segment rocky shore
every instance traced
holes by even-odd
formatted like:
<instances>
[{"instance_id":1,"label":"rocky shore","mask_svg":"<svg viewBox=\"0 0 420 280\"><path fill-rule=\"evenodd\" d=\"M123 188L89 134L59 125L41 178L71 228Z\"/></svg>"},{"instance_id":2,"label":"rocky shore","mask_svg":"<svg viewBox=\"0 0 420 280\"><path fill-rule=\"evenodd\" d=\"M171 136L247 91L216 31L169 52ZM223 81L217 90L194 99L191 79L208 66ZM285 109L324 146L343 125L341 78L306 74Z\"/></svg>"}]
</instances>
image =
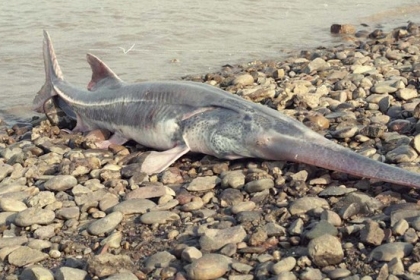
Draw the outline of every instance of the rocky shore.
<instances>
[{"instance_id":1,"label":"rocky shore","mask_svg":"<svg viewBox=\"0 0 420 280\"><path fill-rule=\"evenodd\" d=\"M418 191L396 185L353 177L349 175L298 163L249 159L232 161L220 160L208 156L188 154L161 174L150 176L138 172L140 155L148 150L134 143L124 146L111 146L109 150L96 150L91 141L105 137L106 133L95 132L87 136L66 134L59 128L69 128L68 122L60 118L58 127L45 119L34 118L31 123L0 127L0 275L2 279L72 280L93 279L123 280L150 279L227 279L231 280L266 279L312 279L420 279L420 208ZM363 155L420 173L420 98L418 94L420 71L420 30L416 24L410 23L387 33L377 30L349 44L306 51L282 61L256 61L242 65L226 65L217 73L185 77L185 79L208 83L255 102L259 102L299 120L326 137Z\"/></svg>"}]
</instances>

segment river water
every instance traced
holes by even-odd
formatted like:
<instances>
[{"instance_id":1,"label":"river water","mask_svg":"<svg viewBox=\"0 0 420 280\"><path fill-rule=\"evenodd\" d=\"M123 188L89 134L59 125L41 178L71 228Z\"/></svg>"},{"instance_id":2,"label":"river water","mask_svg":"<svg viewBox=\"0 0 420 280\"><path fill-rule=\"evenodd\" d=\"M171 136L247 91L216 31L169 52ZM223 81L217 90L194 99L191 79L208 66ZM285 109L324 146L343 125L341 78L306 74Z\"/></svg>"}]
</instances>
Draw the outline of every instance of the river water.
<instances>
[{"instance_id":1,"label":"river water","mask_svg":"<svg viewBox=\"0 0 420 280\"><path fill-rule=\"evenodd\" d=\"M318 1L297 0L293 1L255 0L209 1L187 0L122 1L104 0L99 1L71 0L40 1L24 0L0 2L0 81L2 86L0 90L0 118L10 123L32 117L31 106L33 97L45 81L42 56L42 29L48 30L52 38L60 64L66 79L73 84L85 88L90 78L90 70L84 55L89 52L95 54L108 64L122 79L131 82L151 80L174 80L188 74L199 74L216 71L224 64L244 63L257 59L282 58L292 51L341 43L339 39L330 35L329 29L332 23L347 23L355 25L358 29L373 30L379 27L386 30L411 21L419 23L420 1L407 0L355 1L342 0ZM369 25L363 28L362 23Z\"/></svg>"}]
</instances>

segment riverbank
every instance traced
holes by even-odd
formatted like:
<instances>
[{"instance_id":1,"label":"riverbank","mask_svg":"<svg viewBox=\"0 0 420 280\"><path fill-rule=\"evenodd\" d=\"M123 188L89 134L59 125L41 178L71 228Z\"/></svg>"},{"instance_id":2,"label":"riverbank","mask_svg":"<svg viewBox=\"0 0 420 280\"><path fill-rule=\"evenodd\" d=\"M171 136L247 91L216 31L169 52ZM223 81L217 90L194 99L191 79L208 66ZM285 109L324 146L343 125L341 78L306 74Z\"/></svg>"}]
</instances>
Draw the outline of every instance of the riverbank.
<instances>
[{"instance_id":1,"label":"riverbank","mask_svg":"<svg viewBox=\"0 0 420 280\"><path fill-rule=\"evenodd\" d=\"M34 119L31 125L0 126L0 219L1 231L0 246L1 272L5 279L54 279L121 279L211 279L221 277L228 279L339 279L351 276L355 279L415 279L420 272L420 248L417 244L420 228L418 191L381 182L374 182L307 165L280 161L265 161L250 159L232 161L218 160L204 155L187 155L161 174L149 176L136 172L139 168L138 155L148 150L138 145L114 146L107 151L93 149L92 139L64 133L44 119ZM255 61L241 65L226 65L218 72L184 78L217 86L251 101L261 103L297 119L323 135L366 156L417 172L419 168L420 138L418 134L420 113L418 91L420 35L418 25L410 24L386 34L376 31L352 46L347 45L303 51L298 56L279 61Z\"/></svg>"}]
</instances>

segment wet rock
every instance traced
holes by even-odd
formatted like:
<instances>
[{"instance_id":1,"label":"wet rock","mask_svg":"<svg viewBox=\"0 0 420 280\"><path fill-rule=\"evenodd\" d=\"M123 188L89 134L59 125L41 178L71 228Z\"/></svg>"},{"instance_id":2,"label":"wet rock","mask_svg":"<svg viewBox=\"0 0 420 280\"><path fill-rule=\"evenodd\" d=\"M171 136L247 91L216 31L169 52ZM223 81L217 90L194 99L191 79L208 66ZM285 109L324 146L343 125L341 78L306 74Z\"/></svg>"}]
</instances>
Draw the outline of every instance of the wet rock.
<instances>
[{"instance_id":1,"label":"wet rock","mask_svg":"<svg viewBox=\"0 0 420 280\"><path fill-rule=\"evenodd\" d=\"M310 73L313 71L320 71L325 70L330 68L330 64L323 59L318 57L319 58L316 58L310 62L308 64L303 70L304 73Z\"/></svg>"},{"instance_id":2,"label":"wet rock","mask_svg":"<svg viewBox=\"0 0 420 280\"><path fill-rule=\"evenodd\" d=\"M193 280L197 279L214 279L223 276L229 269L227 260L224 256L217 254L207 254L201 258L193 261L188 269L187 273L189 278Z\"/></svg>"},{"instance_id":3,"label":"wet rock","mask_svg":"<svg viewBox=\"0 0 420 280\"><path fill-rule=\"evenodd\" d=\"M341 244L338 238L327 234L316 238L310 241L308 245L308 253L309 255L316 265L323 267L324 266L332 265L340 263L344 259L344 254L342 249Z\"/></svg>"},{"instance_id":4,"label":"wet rock","mask_svg":"<svg viewBox=\"0 0 420 280\"><path fill-rule=\"evenodd\" d=\"M349 24L332 24L330 28L330 32L334 34L345 34L352 35L356 33L356 30L354 26Z\"/></svg>"}]
</instances>

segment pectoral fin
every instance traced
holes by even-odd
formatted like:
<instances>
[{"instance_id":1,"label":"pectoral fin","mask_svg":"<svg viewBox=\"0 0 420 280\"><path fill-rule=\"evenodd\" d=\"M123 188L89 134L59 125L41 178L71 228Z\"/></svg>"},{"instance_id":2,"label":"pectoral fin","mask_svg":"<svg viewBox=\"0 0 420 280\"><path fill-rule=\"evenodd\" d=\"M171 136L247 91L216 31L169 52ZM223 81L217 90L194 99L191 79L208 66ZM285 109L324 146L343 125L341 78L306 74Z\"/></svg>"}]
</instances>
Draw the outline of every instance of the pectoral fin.
<instances>
[{"instance_id":1,"label":"pectoral fin","mask_svg":"<svg viewBox=\"0 0 420 280\"><path fill-rule=\"evenodd\" d=\"M122 145L128 141L129 139L119 134L115 133L109 139L104 141L100 141L94 144L99 148L102 149L107 149L111 144Z\"/></svg>"},{"instance_id":2,"label":"pectoral fin","mask_svg":"<svg viewBox=\"0 0 420 280\"><path fill-rule=\"evenodd\" d=\"M185 145L180 145L168 150L160 152L152 151L146 156L144 160L140 171L150 175L151 174L158 173L164 170L168 167L174 162L182 156L190 151L189 147Z\"/></svg>"}]
</instances>

